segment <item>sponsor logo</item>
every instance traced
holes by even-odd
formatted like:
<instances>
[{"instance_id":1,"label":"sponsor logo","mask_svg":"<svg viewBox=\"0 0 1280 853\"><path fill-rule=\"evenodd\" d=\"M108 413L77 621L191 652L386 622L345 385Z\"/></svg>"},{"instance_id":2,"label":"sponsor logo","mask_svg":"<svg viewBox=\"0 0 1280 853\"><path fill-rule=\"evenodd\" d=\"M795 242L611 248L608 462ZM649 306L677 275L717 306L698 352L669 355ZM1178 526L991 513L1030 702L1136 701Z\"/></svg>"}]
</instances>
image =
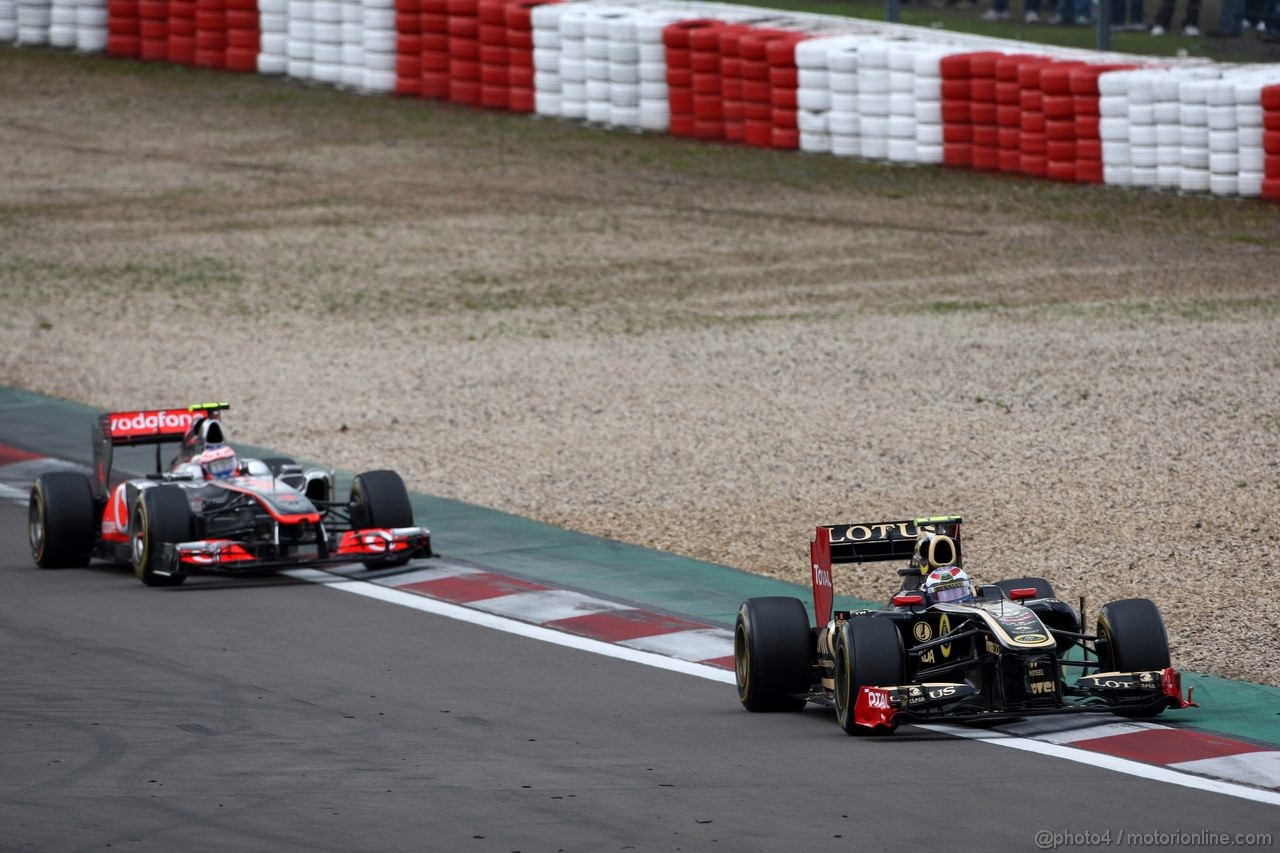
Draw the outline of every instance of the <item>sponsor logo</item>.
<instances>
[{"instance_id":1,"label":"sponsor logo","mask_svg":"<svg viewBox=\"0 0 1280 853\"><path fill-rule=\"evenodd\" d=\"M948 614L943 613L940 619L938 633L940 637L944 637L950 633L950 627ZM944 659L950 656L952 649L952 645L948 643L940 646L941 651Z\"/></svg>"},{"instance_id":2,"label":"sponsor logo","mask_svg":"<svg viewBox=\"0 0 1280 853\"><path fill-rule=\"evenodd\" d=\"M161 410L114 414L110 416L109 426L112 437L125 438L153 434L169 434L186 432L195 417L191 412L172 412Z\"/></svg>"},{"instance_id":3,"label":"sponsor logo","mask_svg":"<svg viewBox=\"0 0 1280 853\"><path fill-rule=\"evenodd\" d=\"M888 692L883 690L869 689L866 694L869 707L878 709L887 710L890 706Z\"/></svg>"},{"instance_id":4,"label":"sponsor logo","mask_svg":"<svg viewBox=\"0 0 1280 853\"><path fill-rule=\"evenodd\" d=\"M883 524L836 526L829 528L831 532L831 544L837 544L863 542L874 540L910 539L916 537L916 529L914 525L908 522L892 524Z\"/></svg>"},{"instance_id":5,"label":"sponsor logo","mask_svg":"<svg viewBox=\"0 0 1280 853\"><path fill-rule=\"evenodd\" d=\"M1014 642L1022 644L1031 644L1044 642L1047 638L1044 634L1031 633L1029 634L1021 634L1013 637Z\"/></svg>"},{"instance_id":6,"label":"sponsor logo","mask_svg":"<svg viewBox=\"0 0 1280 853\"><path fill-rule=\"evenodd\" d=\"M956 689L953 685L939 688L930 688L928 691L928 699L935 700L946 698L955 695Z\"/></svg>"},{"instance_id":7,"label":"sponsor logo","mask_svg":"<svg viewBox=\"0 0 1280 853\"><path fill-rule=\"evenodd\" d=\"M1030 682L1030 692L1034 695L1038 695L1052 693L1056 693L1056 686L1054 682L1050 680Z\"/></svg>"},{"instance_id":8,"label":"sponsor logo","mask_svg":"<svg viewBox=\"0 0 1280 853\"><path fill-rule=\"evenodd\" d=\"M916 639L921 642L925 642L932 638L932 629L928 622L916 622L913 628L913 634Z\"/></svg>"},{"instance_id":9,"label":"sponsor logo","mask_svg":"<svg viewBox=\"0 0 1280 853\"><path fill-rule=\"evenodd\" d=\"M933 648L920 655L921 664L933 664L936 662L936 658Z\"/></svg>"},{"instance_id":10,"label":"sponsor logo","mask_svg":"<svg viewBox=\"0 0 1280 853\"><path fill-rule=\"evenodd\" d=\"M1000 646L988 637L985 640L986 651L991 654L999 654L1001 650Z\"/></svg>"},{"instance_id":11,"label":"sponsor logo","mask_svg":"<svg viewBox=\"0 0 1280 853\"><path fill-rule=\"evenodd\" d=\"M1093 688L1117 689L1133 689L1138 686L1138 683L1127 679L1105 678L1094 676L1089 679Z\"/></svg>"},{"instance_id":12,"label":"sponsor logo","mask_svg":"<svg viewBox=\"0 0 1280 853\"><path fill-rule=\"evenodd\" d=\"M831 588L833 585L831 576L829 570L825 570L816 563L812 565L814 584L822 587Z\"/></svg>"}]
</instances>

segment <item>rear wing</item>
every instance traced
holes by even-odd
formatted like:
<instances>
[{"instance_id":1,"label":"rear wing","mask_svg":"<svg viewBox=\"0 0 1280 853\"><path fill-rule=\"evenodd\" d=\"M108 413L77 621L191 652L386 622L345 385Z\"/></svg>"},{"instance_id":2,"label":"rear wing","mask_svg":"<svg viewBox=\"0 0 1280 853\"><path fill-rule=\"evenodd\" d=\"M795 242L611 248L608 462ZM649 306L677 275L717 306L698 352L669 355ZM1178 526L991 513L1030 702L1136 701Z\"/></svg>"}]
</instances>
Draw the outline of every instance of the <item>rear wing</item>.
<instances>
[{"instance_id":1,"label":"rear wing","mask_svg":"<svg viewBox=\"0 0 1280 853\"><path fill-rule=\"evenodd\" d=\"M815 613L820 628L831 619L834 594L832 575L833 564L898 560L905 561L913 557L918 536L923 531L943 534L951 538L955 545L954 564L962 565L960 527L962 518L958 516L935 516L910 520L872 523L839 524L819 526L810 547Z\"/></svg>"},{"instance_id":2,"label":"rear wing","mask_svg":"<svg viewBox=\"0 0 1280 853\"><path fill-rule=\"evenodd\" d=\"M203 403L167 409L112 412L100 414L92 433L97 491L98 498L106 495L114 447L155 445L157 472L161 468L160 445L168 443L180 443L191 431L193 426L205 418L217 419L221 411L230 408L229 403Z\"/></svg>"}]
</instances>

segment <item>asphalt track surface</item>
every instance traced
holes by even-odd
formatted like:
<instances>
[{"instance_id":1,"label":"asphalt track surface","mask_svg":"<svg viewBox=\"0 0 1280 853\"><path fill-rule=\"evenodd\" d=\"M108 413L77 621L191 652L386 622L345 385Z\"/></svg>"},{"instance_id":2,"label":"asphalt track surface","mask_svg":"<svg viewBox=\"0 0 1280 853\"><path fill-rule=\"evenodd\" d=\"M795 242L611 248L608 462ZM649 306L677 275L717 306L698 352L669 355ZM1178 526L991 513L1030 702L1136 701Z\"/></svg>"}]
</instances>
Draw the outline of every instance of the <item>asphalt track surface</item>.
<instances>
[{"instance_id":1,"label":"asphalt track surface","mask_svg":"<svg viewBox=\"0 0 1280 853\"><path fill-rule=\"evenodd\" d=\"M822 708L795 715L748 715L726 685L531 640L290 579L193 578L177 590L149 589L120 567L40 571L28 559L23 506L0 501L0 828L0 848L14 850L383 850L514 851L884 849L1034 850L1037 832L1272 832L1280 829L1277 807L1131 777L1088 766L907 728L889 738L848 738Z\"/></svg>"}]
</instances>

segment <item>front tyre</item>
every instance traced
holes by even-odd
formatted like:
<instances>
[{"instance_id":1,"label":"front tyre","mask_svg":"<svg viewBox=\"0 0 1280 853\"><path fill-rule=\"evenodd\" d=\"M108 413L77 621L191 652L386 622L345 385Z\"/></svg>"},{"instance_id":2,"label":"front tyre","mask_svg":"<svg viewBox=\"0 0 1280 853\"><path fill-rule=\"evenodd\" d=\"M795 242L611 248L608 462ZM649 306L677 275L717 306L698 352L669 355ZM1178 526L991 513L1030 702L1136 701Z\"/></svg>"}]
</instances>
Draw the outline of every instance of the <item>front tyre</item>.
<instances>
[{"instance_id":1,"label":"front tyre","mask_svg":"<svg viewBox=\"0 0 1280 853\"><path fill-rule=\"evenodd\" d=\"M811 680L813 637L804 605L797 599L789 597L762 597L749 599L741 605L736 621L734 640L735 674L739 699L747 710L755 712L798 711L805 706Z\"/></svg>"},{"instance_id":2,"label":"front tyre","mask_svg":"<svg viewBox=\"0 0 1280 853\"><path fill-rule=\"evenodd\" d=\"M28 536L34 562L41 568L81 567L89 564L97 537L96 507L89 478L82 473L62 471L42 474L34 481L29 499Z\"/></svg>"},{"instance_id":3,"label":"front tyre","mask_svg":"<svg viewBox=\"0 0 1280 853\"><path fill-rule=\"evenodd\" d=\"M187 579L185 574L159 575L156 570L165 568L161 563L161 546L193 540L194 519L185 491L178 486L156 486L142 491L135 502L130 527L132 564L136 575L145 585L160 587L181 585Z\"/></svg>"},{"instance_id":4,"label":"front tyre","mask_svg":"<svg viewBox=\"0 0 1280 853\"><path fill-rule=\"evenodd\" d=\"M856 724L855 710L858 697L863 687L900 685L904 679L904 655L901 637L895 624L889 619L870 617L853 618L841 626L836 637L834 652L835 670L835 706L838 723L847 734L856 735L871 734L877 730Z\"/></svg>"},{"instance_id":5,"label":"front tyre","mask_svg":"<svg viewBox=\"0 0 1280 853\"><path fill-rule=\"evenodd\" d=\"M1127 599L1105 604L1099 613L1096 645L1101 671L1132 672L1163 670L1171 665L1166 628L1156 605L1148 599ZM1113 712L1120 716L1137 717L1152 717L1162 713L1164 707L1136 709L1118 709Z\"/></svg>"},{"instance_id":6,"label":"front tyre","mask_svg":"<svg viewBox=\"0 0 1280 853\"><path fill-rule=\"evenodd\" d=\"M390 470L379 470L362 473L354 478L350 495L351 521L354 530L370 528L398 528L414 526L413 511L407 490L399 474ZM404 565L410 560L407 556L363 561L367 569L389 568Z\"/></svg>"}]
</instances>

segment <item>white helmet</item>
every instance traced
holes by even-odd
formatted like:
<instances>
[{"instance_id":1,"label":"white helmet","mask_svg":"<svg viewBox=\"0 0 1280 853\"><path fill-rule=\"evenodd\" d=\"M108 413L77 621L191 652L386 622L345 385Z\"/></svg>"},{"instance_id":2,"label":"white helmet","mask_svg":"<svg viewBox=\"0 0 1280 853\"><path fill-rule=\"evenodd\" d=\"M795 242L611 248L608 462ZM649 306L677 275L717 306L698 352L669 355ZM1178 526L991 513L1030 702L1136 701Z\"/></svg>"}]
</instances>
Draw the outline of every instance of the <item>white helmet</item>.
<instances>
[{"instance_id":1,"label":"white helmet","mask_svg":"<svg viewBox=\"0 0 1280 853\"><path fill-rule=\"evenodd\" d=\"M946 566L934 570L928 575L922 587L927 603L959 603L972 600L974 596L972 584L966 573L957 566Z\"/></svg>"}]
</instances>

